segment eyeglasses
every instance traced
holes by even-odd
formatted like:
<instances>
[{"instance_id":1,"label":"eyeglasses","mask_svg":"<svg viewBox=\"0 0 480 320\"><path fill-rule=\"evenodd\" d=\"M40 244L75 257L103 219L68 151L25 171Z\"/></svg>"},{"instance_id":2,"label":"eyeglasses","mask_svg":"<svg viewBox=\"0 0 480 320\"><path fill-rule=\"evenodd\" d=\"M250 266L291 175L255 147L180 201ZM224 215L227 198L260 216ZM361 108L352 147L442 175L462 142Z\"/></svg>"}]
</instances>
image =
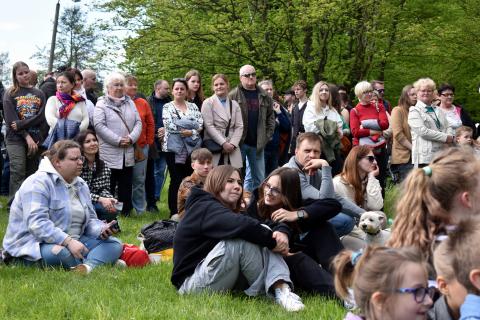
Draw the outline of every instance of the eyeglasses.
<instances>
[{"instance_id":1,"label":"eyeglasses","mask_svg":"<svg viewBox=\"0 0 480 320\"><path fill-rule=\"evenodd\" d=\"M376 91L379 93L384 93L385 90L383 89L377 89Z\"/></svg>"},{"instance_id":2,"label":"eyeglasses","mask_svg":"<svg viewBox=\"0 0 480 320\"><path fill-rule=\"evenodd\" d=\"M413 294L415 302L420 304L424 302L425 298L427 295L431 298L433 298L436 292L436 288L434 287L419 287L417 288L400 288L395 290L395 292L400 293L404 293Z\"/></svg>"},{"instance_id":3,"label":"eyeglasses","mask_svg":"<svg viewBox=\"0 0 480 320\"><path fill-rule=\"evenodd\" d=\"M269 193L273 196L278 196L282 193L281 192L278 188L274 187L273 187L269 184L265 182L263 186L265 193L265 194Z\"/></svg>"},{"instance_id":4,"label":"eyeglasses","mask_svg":"<svg viewBox=\"0 0 480 320\"><path fill-rule=\"evenodd\" d=\"M446 97L454 97L454 94L453 93L443 94L442 92L441 96Z\"/></svg>"},{"instance_id":5,"label":"eyeglasses","mask_svg":"<svg viewBox=\"0 0 480 320\"><path fill-rule=\"evenodd\" d=\"M372 163L376 161L376 157L374 156L366 156L362 158L368 159L369 162Z\"/></svg>"},{"instance_id":6,"label":"eyeglasses","mask_svg":"<svg viewBox=\"0 0 480 320\"><path fill-rule=\"evenodd\" d=\"M186 79L184 78L175 78L171 81L176 82L186 82Z\"/></svg>"},{"instance_id":7,"label":"eyeglasses","mask_svg":"<svg viewBox=\"0 0 480 320\"><path fill-rule=\"evenodd\" d=\"M80 157L71 158L67 158L68 160L76 162L80 161L83 162L85 161L85 157L83 156L78 156Z\"/></svg>"},{"instance_id":8,"label":"eyeglasses","mask_svg":"<svg viewBox=\"0 0 480 320\"><path fill-rule=\"evenodd\" d=\"M241 75L243 77L250 78L254 78L256 77L256 73L254 72L250 73L246 73Z\"/></svg>"}]
</instances>

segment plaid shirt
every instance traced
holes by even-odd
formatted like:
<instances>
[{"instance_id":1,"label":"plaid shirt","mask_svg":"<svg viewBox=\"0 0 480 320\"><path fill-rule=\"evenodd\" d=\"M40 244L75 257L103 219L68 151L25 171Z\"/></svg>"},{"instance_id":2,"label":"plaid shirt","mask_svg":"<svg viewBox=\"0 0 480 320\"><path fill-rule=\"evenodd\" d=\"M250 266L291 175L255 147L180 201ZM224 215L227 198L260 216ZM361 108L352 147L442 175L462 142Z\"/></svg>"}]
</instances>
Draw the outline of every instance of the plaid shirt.
<instances>
[{"instance_id":1,"label":"plaid shirt","mask_svg":"<svg viewBox=\"0 0 480 320\"><path fill-rule=\"evenodd\" d=\"M94 174L96 170L96 164L95 161L92 168L89 168L88 161L84 161L82 171L80 176L87 184L90 190L90 194L92 202L96 203L100 197L113 198L112 194L110 192L110 180L111 172L109 168L104 164L103 168L95 178Z\"/></svg>"}]
</instances>

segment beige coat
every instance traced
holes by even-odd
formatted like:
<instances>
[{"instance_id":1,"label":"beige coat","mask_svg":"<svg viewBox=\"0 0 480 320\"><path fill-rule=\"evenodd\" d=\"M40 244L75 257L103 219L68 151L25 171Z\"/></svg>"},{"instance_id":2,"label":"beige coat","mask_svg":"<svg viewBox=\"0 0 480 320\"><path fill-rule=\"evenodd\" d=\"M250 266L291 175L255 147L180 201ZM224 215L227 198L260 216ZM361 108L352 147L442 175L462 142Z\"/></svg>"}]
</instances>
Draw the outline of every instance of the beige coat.
<instances>
[{"instance_id":1,"label":"beige coat","mask_svg":"<svg viewBox=\"0 0 480 320\"><path fill-rule=\"evenodd\" d=\"M220 145L226 142L233 144L237 148L231 153L223 157L226 165L229 157L230 163L233 167L239 168L243 167L241 152L239 146L243 131L243 121L240 107L236 101L228 99L225 108L215 94L212 97L208 98L203 102L201 111L204 122L204 140L212 139L213 140ZM213 155L213 165L217 166L220 159L220 153ZM225 137L226 128L231 117L229 136ZM230 114L230 103L232 107L232 114Z\"/></svg>"},{"instance_id":2,"label":"beige coat","mask_svg":"<svg viewBox=\"0 0 480 320\"><path fill-rule=\"evenodd\" d=\"M393 133L393 143L391 161L392 164L406 164L410 163L411 155L411 150L404 145L409 144L411 145L412 141L410 128L408 122L408 110L397 105L392 111L391 119L390 123Z\"/></svg>"}]
</instances>

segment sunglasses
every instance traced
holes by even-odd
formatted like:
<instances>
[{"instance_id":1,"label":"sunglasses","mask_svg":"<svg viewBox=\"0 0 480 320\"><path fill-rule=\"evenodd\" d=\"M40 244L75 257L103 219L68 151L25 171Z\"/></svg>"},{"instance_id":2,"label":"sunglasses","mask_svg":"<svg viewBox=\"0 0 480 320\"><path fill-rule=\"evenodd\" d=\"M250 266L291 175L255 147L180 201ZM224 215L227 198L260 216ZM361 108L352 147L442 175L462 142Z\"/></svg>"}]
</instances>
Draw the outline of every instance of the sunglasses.
<instances>
[{"instance_id":1,"label":"sunglasses","mask_svg":"<svg viewBox=\"0 0 480 320\"><path fill-rule=\"evenodd\" d=\"M395 292L400 293L414 294L413 295L414 299L416 303L423 303L427 295L431 298L433 298L436 292L436 288L434 287L420 287L416 288L400 288L395 290Z\"/></svg>"},{"instance_id":2,"label":"sunglasses","mask_svg":"<svg viewBox=\"0 0 480 320\"><path fill-rule=\"evenodd\" d=\"M241 75L243 77L249 78L253 78L256 77L256 73L254 72L250 73L246 73Z\"/></svg>"},{"instance_id":3,"label":"sunglasses","mask_svg":"<svg viewBox=\"0 0 480 320\"><path fill-rule=\"evenodd\" d=\"M171 81L176 82L186 82L186 79L184 78L175 78Z\"/></svg>"}]
</instances>

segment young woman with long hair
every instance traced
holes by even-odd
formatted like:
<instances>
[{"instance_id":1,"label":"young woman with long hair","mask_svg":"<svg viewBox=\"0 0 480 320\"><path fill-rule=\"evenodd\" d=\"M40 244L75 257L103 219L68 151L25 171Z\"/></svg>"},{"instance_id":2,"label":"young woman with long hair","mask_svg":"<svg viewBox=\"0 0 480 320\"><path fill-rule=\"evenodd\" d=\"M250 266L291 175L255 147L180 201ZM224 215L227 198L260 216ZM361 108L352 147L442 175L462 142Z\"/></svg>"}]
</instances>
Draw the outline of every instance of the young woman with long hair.
<instances>
[{"instance_id":1,"label":"young woman with long hair","mask_svg":"<svg viewBox=\"0 0 480 320\"><path fill-rule=\"evenodd\" d=\"M185 74L185 79L187 82L188 88L187 97L187 101L191 102L196 104L199 110L201 109L203 102L205 98L202 86L202 82L200 73L196 69L192 69Z\"/></svg>"},{"instance_id":2,"label":"young woman with long hair","mask_svg":"<svg viewBox=\"0 0 480 320\"><path fill-rule=\"evenodd\" d=\"M300 298L291 291L291 284L288 268L282 256L288 253L288 243L286 235L280 231L263 226L260 221L239 213L242 205L242 182L239 170L229 165L222 165L213 169L207 177L203 189L193 187L185 205L185 214L175 233L174 244L174 265L171 280L180 294L197 293L204 291L225 292L235 288L244 290L247 295L274 294L276 302L289 311L298 311L304 308Z\"/></svg>"},{"instance_id":3,"label":"young woman with long hair","mask_svg":"<svg viewBox=\"0 0 480 320\"><path fill-rule=\"evenodd\" d=\"M5 121L7 126L6 139L6 146L10 161L10 176L9 195L11 200L25 179L37 170L40 156L38 149L46 136L48 129L45 120L45 105L46 101L45 96L42 91L31 86L30 82L31 78L30 69L26 63L20 61L13 64L12 71L13 86L6 91L3 98L4 112Z\"/></svg>"}]
</instances>

